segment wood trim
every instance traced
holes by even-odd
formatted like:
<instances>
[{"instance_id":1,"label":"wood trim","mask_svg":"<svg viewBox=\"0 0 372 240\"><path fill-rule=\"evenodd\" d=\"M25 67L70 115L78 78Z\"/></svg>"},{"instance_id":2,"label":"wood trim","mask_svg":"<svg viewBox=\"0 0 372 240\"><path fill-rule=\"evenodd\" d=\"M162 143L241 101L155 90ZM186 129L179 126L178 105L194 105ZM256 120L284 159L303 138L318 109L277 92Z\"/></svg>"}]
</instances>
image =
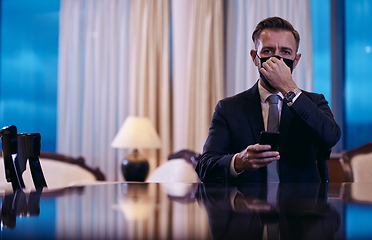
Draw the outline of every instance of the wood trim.
<instances>
[{"instance_id":1,"label":"wood trim","mask_svg":"<svg viewBox=\"0 0 372 240\"><path fill-rule=\"evenodd\" d=\"M96 178L99 181L105 181L106 179L105 175L104 175L98 167L94 168L90 167L85 164L85 159L82 157L74 158L70 156L62 154L51 152L45 151L41 151L39 157L39 159L43 159L43 158L47 159L54 160L77 165L92 173ZM0 157L2 157L2 151L0 151Z\"/></svg>"},{"instance_id":2,"label":"wood trim","mask_svg":"<svg viewBox=\"0 0 372 240\"><path fill-rule=\"evenodd\" d=\"M345 180L344 172L340 162L341 154L331 154L330 159L326 162L328 162L328 169L330 182L344 182Z\"/></svg>"},{"instance_id":3,"label":"wood trim","mask_svg":"<svg viewBox=\"0 0 372 240\"><path fill-rule=\"evenodd\" d=\"M95 176L97 180L101 181L105 181L106 179L104 175L100 170L98 167L94 168L90 167L85 164L85 160L83 157L73 158L73 157L57 153L44 151L41 151L40 154L39 158L42 159L42 158L54 160L77 165L85 169L90 172Z\"/></svg>"}]
</instances>

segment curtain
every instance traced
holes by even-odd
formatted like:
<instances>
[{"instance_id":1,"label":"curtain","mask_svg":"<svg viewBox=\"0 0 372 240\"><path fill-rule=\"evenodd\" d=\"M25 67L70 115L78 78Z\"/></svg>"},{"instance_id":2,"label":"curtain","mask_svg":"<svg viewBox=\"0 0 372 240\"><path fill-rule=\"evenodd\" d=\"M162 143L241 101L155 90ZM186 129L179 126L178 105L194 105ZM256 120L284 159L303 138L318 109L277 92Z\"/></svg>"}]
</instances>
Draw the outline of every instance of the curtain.
<instances>
[{"instance_id":1,"label":"curtain","mask_svg":"<svg viewBox=\"0 0 372 240\"><path fill-rule=\"evenodd\" d=\"M129 88L128 80L129 50L129 1L81 0L63 0L61 6L59 52L58 114L57 141L57 152L75 156L83 156L89 166L98 167L105 173L107 180L117 180L119 162L116 162L115 150L110 147L111 142L120 126L129 112L128 102Z\"/></svg>"},{"instance_id":2,"label":"curtain","mask_svg":"<svg viewBox=\"0 0 372 240\"><path fill-rule=\"evenodd\" d=\"M220 0L207 0L203 1L193 0L176 0L172 2L173 49L173 115L174 123L173 127L174 151L177 151L186 148L197 152L201 152L208 133L210 121L215 105L219 99L223 98L223 84L224 70L223 66L224 58L223 49L224 45L223 38L224 28L223 13L224 1Z\"/></svg>"},{"instance_id":3,"label":"curtain","mask_svg":"<svg viewBox=\"0 0 372 240\"><path fill-rule=\"evenodd\" d=\"M228 96L241 92L249 88L258 80L259 76L258 71L251 60L250 51L254 46L251 36L257 24L265 18L275 16L281 17L289 21L300 34L301 38L299 52L303 54L293 74L294 81L301 88L310 91L312 90L312 42L311 27L310 0L299 1L295 0L228 0L226 8L226 33L225 86L225 95Z\"/></svg>"},{"instance_id":4,"label":"curtain","mask_svg":"<svg viewBox=\"0 0 372 240\"><path fill-rule=\"evenodd\" d=\"M142 0L131 0L131 10L130 41L131 45L130 56L130 78L129 76L130 92L129 99L130 115L149 117L159 134L162 141L162 146L158 159L155 151L146 151L146 155L150 160L150 171L163 162L167 160L167 156L171 153L171 130L170 93L170 38L169 34L170 16L170 2L167 0L150 0L146 1Z\"/></svg>"}]
</instances>

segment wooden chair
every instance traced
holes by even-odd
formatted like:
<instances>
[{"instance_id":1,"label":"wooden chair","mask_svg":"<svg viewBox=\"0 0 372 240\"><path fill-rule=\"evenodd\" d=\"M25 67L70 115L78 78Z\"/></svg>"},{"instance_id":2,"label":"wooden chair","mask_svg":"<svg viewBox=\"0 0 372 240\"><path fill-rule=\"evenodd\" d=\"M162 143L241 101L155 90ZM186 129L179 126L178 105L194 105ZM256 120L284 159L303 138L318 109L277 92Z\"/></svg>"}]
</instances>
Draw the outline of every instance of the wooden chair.
<instances>
[{"instance_id":1,"label":"wooden chair","mask_svg":"<svg viewBox=\"0 0 372 240\"><path fill-rule=\"evenodd\" d=\"M96 183L98 181L105 181L105 175L101 172L99 168L93 168L85 164L85 160L81 157L77 158L61 154L49 152L41 151L39 156L39 160L47 183L48 189L59 189L68 187L79 186ZM27 189L34 189L33 183L29 167L27 162L27 166L25 171L22 175ZM0 169L0 182L2 186L11 184L6 182L3 159L1 158ZM1 155L1 150L0 152L0 157Z\"/></svg>"},{"instance_id":2,"label":"wooden chair","mask_svg":"<svg viewBox=\"0 0 372 240\"><path fill-rule=\"evenodd\" d=\"M347 182L372 182L372 142L358 147L351 150L345 151L340 159L341 166L344 173L346 183Z\"/></svg>"}]
</instances>

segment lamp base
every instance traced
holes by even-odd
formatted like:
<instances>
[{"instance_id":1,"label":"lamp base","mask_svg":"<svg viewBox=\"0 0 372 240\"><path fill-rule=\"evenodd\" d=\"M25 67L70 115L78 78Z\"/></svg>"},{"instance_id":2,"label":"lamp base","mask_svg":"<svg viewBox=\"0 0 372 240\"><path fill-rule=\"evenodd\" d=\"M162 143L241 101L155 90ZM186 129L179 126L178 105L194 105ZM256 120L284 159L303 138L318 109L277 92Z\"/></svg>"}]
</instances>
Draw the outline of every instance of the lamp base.
<instances>
[{"instance_id":1,"label":"lamp base","mask_svg":"<svg viewBox=\"0 0 372 240\"><path fill-rule=\"evenodd\" d=\"M144 182L148 174L149 170L149 164L147 160L136 150L134 150L132 154L131 154L125 159L123 159L121 166L122 173L125 180L126 181L131 181Z\"/></svg>"}]
</instances>

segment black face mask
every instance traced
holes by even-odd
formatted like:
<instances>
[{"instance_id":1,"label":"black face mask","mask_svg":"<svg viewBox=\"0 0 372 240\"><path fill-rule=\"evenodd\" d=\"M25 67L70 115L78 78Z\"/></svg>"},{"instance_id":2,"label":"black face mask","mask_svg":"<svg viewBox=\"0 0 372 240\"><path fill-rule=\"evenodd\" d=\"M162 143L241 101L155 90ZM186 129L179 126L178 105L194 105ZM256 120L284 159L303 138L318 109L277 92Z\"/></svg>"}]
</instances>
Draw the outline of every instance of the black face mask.
<instances>
[{"instance_id":1,"label":"black face mask","mask_svg":"<svg viewBox=\"0 0 372 240\"><path fill-rule=\"evenodd\" d=\"M294 60L283 58L283 60L288 67L290 68L292 74L293 69L293 66ZM264 75L260 72L260 76L266 85L270 88L274 90L276 90L268 81ZM282 57L275 55L276 56L265 57L261 58L257 55L261 62L261 68L263 67L262 64L272 57L276 57L278 59L282 59Z\"/></svg>"}]
</instances>

